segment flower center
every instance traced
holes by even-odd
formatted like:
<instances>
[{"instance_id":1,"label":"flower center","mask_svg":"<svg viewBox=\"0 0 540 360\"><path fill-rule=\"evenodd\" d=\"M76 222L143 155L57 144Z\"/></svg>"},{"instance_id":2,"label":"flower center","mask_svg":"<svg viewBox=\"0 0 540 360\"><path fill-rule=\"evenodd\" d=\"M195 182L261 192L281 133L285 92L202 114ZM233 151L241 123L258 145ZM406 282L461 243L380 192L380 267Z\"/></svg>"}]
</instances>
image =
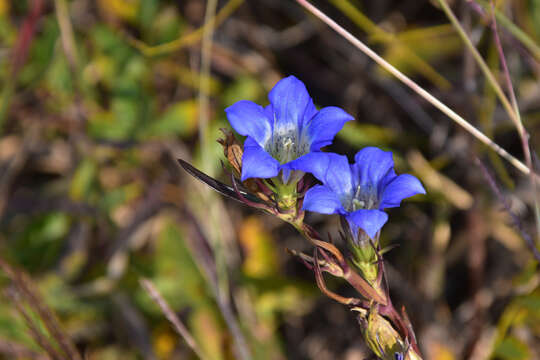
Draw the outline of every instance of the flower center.
<instances>
[{"instance_id":1,"label":"flower center","mask_svg":"<svg viewBox=\"0 0 540 360\"><path fill-rule=\"evenodd\" d=\"M309 150L309 145L304 141L299 140L295 131L290 131L280 134L274 134L273 138L269 141L265 149L268 153L282 164L292 161L303 155L307 154Z\"/></svg>"},{"instance_id":2,"label":"flower center","mask_svg":"<svg viewBox=\"0 0 540 360\"><path fill-rule=\"evenodd\" d=\"M377 194L371 186L364 186L358 185L352 198L347 203L345 207L347 211L352 212L361 209L378 209L378 203Z\"/></svg>"}]
</instances>

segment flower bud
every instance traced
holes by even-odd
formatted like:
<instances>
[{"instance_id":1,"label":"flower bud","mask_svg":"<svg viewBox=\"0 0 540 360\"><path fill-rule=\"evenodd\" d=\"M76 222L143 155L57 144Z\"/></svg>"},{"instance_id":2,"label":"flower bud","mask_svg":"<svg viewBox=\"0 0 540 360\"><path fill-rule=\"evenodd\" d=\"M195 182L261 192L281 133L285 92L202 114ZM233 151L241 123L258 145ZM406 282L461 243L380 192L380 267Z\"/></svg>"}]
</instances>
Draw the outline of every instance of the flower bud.
<instances>
[{"instance_id":1,"label":"flower bud","mask_svg":"<svg viewBox=\"0 0 540 360\"><path fill-rule=\"evenodd\" d=\"M407 342L403 340L399 334L393 327L390 322L378 313L375 305L368 310L356 307L351 310L358 312L358 317L366 343L370 349L374 352L376 356L385 360L395 360L396 356L400 356L404 360L420 360L421 358L412 348Z\"/></svg>"},{"instance_id":2,"label":"flower bud","mask_svg":"<svg viewBox=\"0 0 540 360\"><path fill-rule=\"evenodd\" d=\"M378 278L379 271L378 270L378 256L376 250L377 244L373 244L367 234L361 229L356 229L357 234L353 234L353 231L347 220L343 217L341 217L342 232L345 236L348 245L352 255L352 262L361 272L365 280L376 289L379 289Z\"/></svg>"}]
</instances>

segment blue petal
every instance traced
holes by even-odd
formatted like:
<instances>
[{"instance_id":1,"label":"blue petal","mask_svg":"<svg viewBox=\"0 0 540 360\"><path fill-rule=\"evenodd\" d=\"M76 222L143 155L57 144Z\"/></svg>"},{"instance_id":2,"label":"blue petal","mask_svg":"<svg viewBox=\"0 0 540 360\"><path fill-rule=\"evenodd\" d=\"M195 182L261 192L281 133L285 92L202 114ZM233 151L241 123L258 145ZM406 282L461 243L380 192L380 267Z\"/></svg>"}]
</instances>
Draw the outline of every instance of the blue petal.
<instances>
[{"instance_id":1,"label":"blue petal","mask_svg":"<svg viewBox=\"0 0 540 360\"><path fill-rule=\"evenodd\" d=\"M298 131L301 129L306 112L309 116L313 111L313 103L304 84L294 76L290 76L279 81L270 92L268 96L274 112L274 125L273 130L278 133L290 131Z\"/></svg>"},{"instance_id":2,"label":"blue petal","mask_svg":"<svg viewBox=\"0 0 540 360\"><path fill-rule=\"evenodd\" d=\"M398 176L386 186L383 190L381 202L379 206L381 209L394 207L398 207L403 199L418 194L425 194L426 192L419 180L414 176L407 174L403 174Z\"/></svg>"},{"instance_id":3,"label":"blue petal","mask_svg":"<svg viewBox=\"0 0 540 360\"><path fill-rule=\"evenodd\" d=\"M345 211L337 195L329 188L325 186L321 185L316 185L307 191L305 195L303 204L302 209L323 214L327 214L344 213Z\"/></svg>"},{"instance_id":4,"label":"blue petal","mask_svg":"<svg viewBox=\"0 0 540 360\"><path fill-rule=\"evenodd\" d=\"M327 107L320 110L307 125L307 133L311 141L310 151L318 151L322 147L331 144L335 136L343 127L346 122L355 119L340 108L336 107Z\"/></svg>"},{"instance_id":5,"label":"blue petal","mask_svg":"<svg viewBox=\"0 0 540 360\"><path fill-rule=\"evenodd\" d=\"M242 100L225 109L229 121L231 125L239 134L253 138L260 146L264 147L264 146L271 135L271 127L269 118L266 116L264 108L250 101Z\"/></svg>"},{"instance_id":6,"label":"blue petal","mask_svg":"<svg viewBox=\"0 0 540 360\"><path fill-rule=\"evenodd\" d=\"M292 181L298 181L303 176L305 172L302 168L302 165L304 161L303 157L307 155L304 155L296 159L280 165L279 170L282 171L282 179L284 183L288 183L290 178L292 173Z\"/></svg>"},{"instance_id":7,"label":"blue petal","mask_svg":"<svg viewBox=\"0 0 540 360\"><path fill-rule=\"evenodd\" d=\"M397 174L393 168L391 168L383 178L379 181L378 186L378 192L379 198L382 198L382 194L387 185L391 183L396 177L397 179Z\"/></svg>"},{"instance_id":8,"label":"blue petal","mask_svg":"<svg viewBox=\"0 0 540 360\"><path fill-rule=\"evenodd\" d=\"M271 128L271 129L272 134L274 130L273 127L273 123L274 115L273 108L272 104L270 104L265 107L264 108L264 113L268 120Z\"/></svg>"},{"instance_id":9,"label":"blue petal","mask_svg":"<svg viewBox=\"0 0 540 360\"><path fill-rule=\"evenodd\" d=\"M302 132L303 128L308 126L310 121L314 118L318 111L314 104L312 99L310 98L307 105L304 113L303 120L300 127L299 132L300 133Z\"/></svg>"},{"instance_id":10,"label":"blue petal","mask_svg":"<svg viewBox=\"0 0 540 360\"><path fill-rule=\"evenodd\" d=\"M272 178L278 174L279 162L268 154L255 140L250 137L247 137L244 144L244 150L242 160L242 171L241 180L244 181L250 178Z\"/></svg>"},{"instance_id":11,"label":"blue petal","mask_svg":"<svg viewBox=\"0 0 540 360\"><path fill-rule=\"evenodd\" d=\"M371 209L371 210L364 209L360 209L349 214L346 217L354 233L359 228L363 229L373 240L377 233L388 220L388 216L385 212L378 210Z\"/></svg>"},{"instance_id":12,"label":"blue petal","mask_svg":"<svg viewBox=\"0 0 540 360\"><path fill-rule=\"evenodd\" d=\"M387 152L375 147L366 147L358 152L355 156L355 164L352 165L353 174L359 185L378 187L380 182L394 166L393 158L391 152Z\"/></svg>"},{"instance_id":13,"label":"blue petal","mask_svg":"<svg viewBox=\"0 0 540 360\"><path fill-rule=\"evenodd\" d=\"M344 195L348 195L352 193L352 180L351 169L346 156L331 153L316 152L309 153L289 163L290 167L295 170L299 170L313 174L316 178L333 191L341 198Z\"/></svg>"}]
</instances>

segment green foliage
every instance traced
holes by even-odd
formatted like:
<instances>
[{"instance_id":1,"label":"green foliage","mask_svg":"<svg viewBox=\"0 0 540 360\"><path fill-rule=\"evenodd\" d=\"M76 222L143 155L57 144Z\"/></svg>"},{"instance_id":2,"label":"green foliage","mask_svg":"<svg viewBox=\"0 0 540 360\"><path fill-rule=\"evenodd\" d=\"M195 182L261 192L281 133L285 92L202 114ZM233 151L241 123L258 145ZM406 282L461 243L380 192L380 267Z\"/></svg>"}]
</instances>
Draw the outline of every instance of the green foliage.
<instances>
[{"instance_id":1,"label":"green foliage","mask_svg":"<svg viewBox=\"0 0 540 360\"><path fill-rule=\"evenodd\" d=\"M530 355L526 344L514 337L507 338L496 347L494 355L498 358L502 359L515 360L520 360L529 359Z\"/></svg>"},{"instance_id":2,"label":"green foliage","mask_svg":"<svg viewBox=\"0 0 540 360\"><path fill-rule=\"evenodd\" d=\"M46 269L53 265L62 250L63 241L69 230L70 224L70 220L68 215L64 213L53 212L28 219L19 219L20 223L16 230L14 231L12 240L13 244L10 254L17 262L31 271L34 271Z\"/></svg>"}]
</instances>

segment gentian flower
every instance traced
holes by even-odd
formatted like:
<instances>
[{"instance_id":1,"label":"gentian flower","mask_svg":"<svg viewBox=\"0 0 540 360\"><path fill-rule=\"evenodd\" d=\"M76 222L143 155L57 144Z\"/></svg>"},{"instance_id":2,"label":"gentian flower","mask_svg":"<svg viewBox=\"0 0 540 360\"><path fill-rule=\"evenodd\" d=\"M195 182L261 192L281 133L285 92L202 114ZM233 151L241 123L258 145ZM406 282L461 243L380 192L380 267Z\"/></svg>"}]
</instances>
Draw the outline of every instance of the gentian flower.
<instances>
[{"instance_id":1,"label":"gentian flower","mask_svg":"<svg viewBox=\"0 0 540 360\"><path fill-rule=\"evenodd\" d=\"M303 204L303 209L324 214L340 214L346 218L355 238L359 229L363 229L372 239L387 221L388 216L382 209L398 207L403 199L418 194L425 194L425 190L417 178L408 174L397 175L394 170L394 164L391 152L387 152L374 147L366 147L358 152L355 156L355 163L350 166L346 156L329 153L314 153L307 155L304 164L304 171L312 173L324 185L317 185L307 191Z\"/></svg>"},{"instance_id":2,"label":"gentian flower","mask_svg":"<svg viewBox=\"0 0 540 360\"><path fill-rule=\"evenodd\" d=\"M317 110L303 83L294 76L290 76L279 81L270 92L268 96L270 104L264 108L250 101L244 100L237 102L225 110L229 121L232 126L239 134L247 136L244 145L241 180L252 178L272 178L276 176L282 171L284 183L288 182L293 165L296 170L302 170L303 157L308 153L318 151L324 146L331 144L334 137L346 122L354 118L338 107L327 107Z\"/></svg>"}]
</instances>

